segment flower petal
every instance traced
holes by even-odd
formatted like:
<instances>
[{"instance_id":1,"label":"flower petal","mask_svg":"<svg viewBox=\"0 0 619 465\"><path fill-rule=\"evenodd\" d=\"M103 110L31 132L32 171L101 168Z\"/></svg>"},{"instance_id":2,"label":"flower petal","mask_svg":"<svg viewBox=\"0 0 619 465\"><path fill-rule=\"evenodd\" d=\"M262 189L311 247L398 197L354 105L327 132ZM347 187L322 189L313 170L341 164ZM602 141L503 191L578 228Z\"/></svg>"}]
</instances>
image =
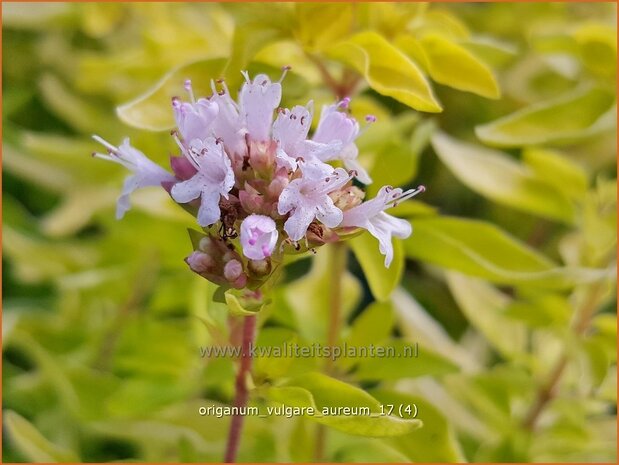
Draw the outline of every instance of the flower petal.
<instances>
[{"instance_id":1,"label":"flower petal","mask_svg":"<svg viewBox=\"0 0 619 465\"><path fill-rule=\"evenodd\" d=\"M333 201L329 196L325 196L322 202L316 206L316 217L324 224L328 227L333 228L337 226L342 222L343 214L341 210L335 206Z\"/></svg>"},{"instance_id":2,"label":"flower petal","mask_svg":"<svg viewBox=\"0 0 619 465\"><path fill-rule=\"evenodd\" d=\"M273 125L273 139L277 141L280 147L285 151L295 157L300 156L296 151L297 146L306 139L311 125L312 116L308 108L297 105L291 110L285 109L280 111Z\"/></svg>"},{"instance_id":3,"label":"flower petal","mask_svg":"<svg viewBox=\"0 0 619 465\"><path fill-rule=\"evenodd\" d=\"M323 143L310 140L306 140L301 142L298 152L299 156L309 161L316 159L324 162L327 161L337 159L342 149L343 145L341 141L335 140L328 143Z\"/></svg>"},{"instance_id":4,"label":"flower petal","mask_svg":"<svg viewBox=\"0 0 619 465\"><path fill-rule=\"evenodd\" d=\"M126 178L124 182L122 192L117 201L116 215L116 219L120 220L124 217L125 213L129 210L131 206L130 201L130 194L134 191L140 187L138 177L133 175Z\"/></svg>"},{"instance_id":5,"label":"flower petal","mask_svg":"<svg viewBox=\"0 0 619 465\"><path fill-rule=\"evenodd\" d=\"M201 202L197 217L198 223L200 226L205 227L209 226L215 223L220 219L221 213L219 205L220 197L219 191L215 190L203 190L201 196Z\"/></svg>"},{"instance_id":6,"label":"flower petal","mask_svg":"<svg viewBox=\"0 0 619 465\"><path fill-rule=\"evenodd\" d=\"M239 97L242 117L244 118L248 133L251 139L258 142L266 141L269 139L274 110L277 108L281 100L281 87L280 83L272 83L269 77L263 74L256 76L251 83L246 75L247 81L241 90Z\"/></svg>"},{"instance_id":7,"label":"flower petal","mask_svg":"<svg viewBox=\"0 0 619 465\"><path fill-rule=\"evenodd\" d=\"M202 174L198 173L190 179L186 181L175 184L171 190L171 195L174 200L179 203L187 203L199 197L205 184L205 181Z\"/></svg>"},{"instance_id":8,"label":"flower petal","mask_svg":"<svg viewBox=\"0 0 619 465\"><path fill-rule=\"evenodd\" d=\"M315 214L314 208L308 208L298 207L284 224L284 229L292 241L298 241L305 236L307 229L314 218Z\"/></svg>"},{"instance_id":9,"label":"flower petal","mask_svg":"<svg viewBox=\"0 0 619 465\"><path fill-rule=\"evenodd\" d=\"M292 210L303 201L303 199L299 191L299 187L302 181L301 179L295 179L289 183L287 187L282 191L279 197L278 204L278 212L280 215L284 215Z\"/></svg>"},{"instance_id":10,"label":"flower petal","mask_svg":"<svg viewBox=\"0 0 619 465\"><path fill-rule=\"evenodd\" d=\"M194 103L174 101L174 110L177 126L185 141L190 141L194 139L202 139L209 136L212 124L217 116L219 108L217 103L203 98Z\"/></svg>"},{"instance_id":11,"label":"flower petal","mask_svg":"<svg viewBox=\"0 0 619 465\"><path fill-rule=\"evenodd\" d=\"M360 163L357 159L347 159L343 159L344 165L347 170L356 172L356 179L363 183L367 185L372 183L372 180L368 173L365 169Z\"/></svg>"},{"instance_id":12,"label":"flower petal","mask_svg":"<svg viewBox=\"0 0 619 465\"><path fill-rule=\"evenodd\" d=\"M403 239L409 237L412 232L412 226L408 221L394 217L382 212L375 216L368 222L367 229L372 235L378 239L380 252L385 256L385 266L389 267L393 257L392 235Z\"/></svg>"}]
</instances>

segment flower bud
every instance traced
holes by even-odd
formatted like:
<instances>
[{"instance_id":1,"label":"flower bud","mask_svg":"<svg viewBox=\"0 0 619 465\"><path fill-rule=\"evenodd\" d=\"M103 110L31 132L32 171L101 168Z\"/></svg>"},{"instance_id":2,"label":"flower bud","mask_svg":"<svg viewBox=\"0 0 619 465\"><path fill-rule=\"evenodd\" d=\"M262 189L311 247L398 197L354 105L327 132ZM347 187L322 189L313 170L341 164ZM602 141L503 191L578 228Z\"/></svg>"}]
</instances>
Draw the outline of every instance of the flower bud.
<instances>
[{"instance_id":1,"label":"flower bud","mask_svg":"<svg viewBox=\"0 0 619 465\"><path fill-rule=\"evenodd\" d=\"M251 141L249 144L249 162L252 168L256 171L263 174L270 173L275 165L275 156L277 145L273 140L266 142L257 142Z\"/></svg>"},{"instance_id":2,"label":"flower bud","mask_svg":"<svg viewBox=\"0 0 619 465\"><path fill-rule=\"evenodd\" d=\"M243 268L242 263L235 259L232 259L225 264L224 269L224 276L228 281L233 282L239 278L243 272Z\"/></svg>"},{"instance_id":3,"label":"flower bud","mask_svg":"<svg viewBox=\"0 0 619 465\"><path fill-rule=\"evenodd\" d=\"M289 183L289 177L287 171L283 169L278 170L278 171L268 187L268 194L273 198L278 199L281 194L283 190Z\"/></svg>"},{"instance_id":4,"label":"flower bud","mask_svg":"<svg viewBox=\"0 0 619 465\"><path fill-rule=\"evenodd\" d=\"M248 260L248 270L253 276L260 277L268 275L272 269L270 260Z\"/></svg>"},{"instance_id":5,"label":"flower bud","mask_svg":"<svg viewBox=\"0 0 619 465\"><path fill-rule=\"evenodd\" d=\"M197 170L185 156L170 156L170 166L176 177L181 180L187 180L194 176L197 172Z\"/></svg>"},{"instance_id":6,"label":"flower bud","mask_svg":"<svg viewBox=\"0 0 619 465\"><path fill-rule=\"evenodd\" d=\"M349 186L345 188L334 192L329 194L334 203L336 207L343 211L350 209L360 204L364 198L365 194L362 190L355 186Z\"/></svg>"},{"instance_id":7,"label":"flower bud","mask_svg":"<svg viewBox=\"0 0 619 465\"><path fill-rule=\"evenodd\" d=\"M215 264L214 260L208 255L199 251L195 251L185 259L191 270L197 273L203 273L207 272L213 268Z\"/></svg>"},{"instance_id":8,"label":"flower bud","mask_svg":"<svg viewBox=\"0 0 619 465\"><path fill-rule=\"evenodd\" d=\"M210 252L214 246L213 240L209 237L204 236L206 237L201 238L198 245L199 250L206 253Z\"/></svg>"},{"instance_id":9,"label":"flower bud","mask_svg":"<svg viewBox=\"0 0 619 465\"><path fill-rule=\"evenodd\" d=\"M245 190L239 191L239 198L242 208L246 211L250 213L260 213L264 207L264 198L258 191L248 184L246 182L245 186Z\"/></svg>"},{"instance_id":10,"label":"flower bud","mask_svg":"<svg viewBox=\"0 0 619 465\"><path fill-rule=\"evenodd\" d=\"M245 287L247 284L247 275L245 274L241 274L233 283L232 281L232 286L237 289L241 289Z\"/></svg>"}]
</instances>

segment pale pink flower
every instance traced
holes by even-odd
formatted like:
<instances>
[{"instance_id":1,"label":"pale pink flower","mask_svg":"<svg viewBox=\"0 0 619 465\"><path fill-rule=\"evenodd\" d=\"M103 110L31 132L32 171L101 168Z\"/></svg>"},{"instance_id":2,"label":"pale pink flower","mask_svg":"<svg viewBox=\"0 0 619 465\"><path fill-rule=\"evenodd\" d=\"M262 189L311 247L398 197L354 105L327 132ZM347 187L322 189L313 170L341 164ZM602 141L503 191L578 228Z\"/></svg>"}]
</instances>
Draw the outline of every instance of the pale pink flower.
<instances>
[{"instance_id":1,"label":"pale pink flower","mask_svg":"<svg viewBox=\"0 0 619 465\"><path fill-rule=\"evenodd\" d=\"M392 235L399 238L407 238L412 234L412 227L410 222L387 214L384 210L392 207L399 203L425 191L424 185L404 192L399 188L394 189L390 186L382 187L376 197L344 212L343 219L338 227L357 227L365 229L379 240L379 251L385 256L385 266L389 267L393 257Z\"/></svg>"},{"instance_id":2,"label":"pale pink flower","mask_svg":"<svg viewBox=\"0 0 619 465\"><path fill-rule=\"evenodd\" d=\"M211 135L211 126L217 116L219 108L218 104L205 98L201 98L196 101L194 97L191 85L191 80L185 81L185 87L189 94L191 102L182 102L177 96L172 100L175 119L180 133L187 144L195 139L204 139Z\"/></svg>"},{"instance_id":3,"label":"pale pink flower","mask_svg":"<svg viewBox=\"0 0 619 465\"><path fill-rule=\"evenodd\" d=\"M370 184L372 181L366 170L357 160L358 154L358 149L354 142L360 132L359 124L356 120L344 112L339 109L346 109L350 101L348 97L337 103L327 106L323 106L319 123L313 137L313 141L326 144L332 143L335 141L340 141L340 149L334 153L326 153L319 156L320 160L324 162L330 161L338 159L342 161L346 169L356 172L356 178L365 184ZM372 117L367 121L372 121Z\"/></svg>"},{"instance_id":4,"label":"pale pink flower","mask_svg":"<svg viewBox=\"0 0 619 465\"><path fill-rule=\"evenodd\" d=\"M120 220L130 208L130 194L137 189L149 186L161 186L162 182L175 182L175 177L171 174L149 159L140 151L130 145L129 138L125 138L119 147L114 146L100 137L95 135L93 139L105 146L108 150L108 154L94 153L93 156L120 164L133 172L133 175L126 178L121 194L117 201L116 218Z\"/></svg>"},{"instance_id":5,"label":"pale pink flower","mask_svg":"<svg viewBox=\"0 0 619 465\"><path fill-rule=\"evenodd\" d=\"M223 144L219 143L215 138L210 137L203 140L194 139L187 148L179 144L184 154L191 162L197 170L196 174L188 180L175 184L171 190L171 196L179 203L187 203L199 197L201 198L200 206L197 217L199 224L204 227L212 225L220 219L220 209L219 204L221 196L227 199L230 191L234 185L234 174L231 167L231 163L223 148Z\"/></svg>"},{"instance_id":6,"label":"pale pink flower","mask_svg":"<svg viewBox=\"0 0 619 465\"><path fill-rule=\"evenodd\" d=\"M274 110L278 107L281 100L282 90L280 82L272 83L269 77L264 74L259 74L251 81L247 72L243 72L246 82L245 81L239 95L240 109L240 114L244 120L248 135L250 139L256 142L263 142L269 140Z\"/></svg>"},{"instance_id":7,"label":"pale pink flower","mask_svg":"<svg viewBox=\"0 0 619 465\"><path fill-rule=\"evenodd\" d=\"M328 194L344 186L352 177L343 168L325 170L325 166L306 163L301 164L302 177L292 180L282 192L278 202L278 212L283 215L291 213L284 225L284 229L292 241L299 241L306 233L311 222L317 219L328 227L335 227L341 223L343 216L342 211L335 206L333 201Z\"/></svg>"},{"instance_id":8,"label":"pale pink flower","mask_svg":"<svg viewBox=\"0 0 619 465\"><path fill-rule=\"evenodd\" d=\"M247 152L247 146L245 138L247 131L245 127L244 120L240 113L239 105L232 99L229 91L224 81L219 81L223 90L218 92L214 81L210 81L213 94L211 98L218 106L218 113L212 126L213 134L222 139L225 147L230 156L235 156L244 157Z\"/></svg>"},{"instance_id":9,"label":"pale pink flower","mask_svg":"<svg viewBox=\"0 0 619 465\"><path fill-rule=\"evenodd\" d=\"M262 260L271 256L277 242L278 234L276 223L272 218L262 215L252 214L243 220L240 229L240 240L244 255L251 260Z\"/></svg>"},{"instance_id":10,"label":"pale pink flower","mask_svg":"<svg viewBox=\"0 0 619 465\"><path fill-rule=\"evenodd\" d=\"M338 139L324 143L307 139L313 116L313 102L310 101L306 107L296 105L292 110L282 108L273 124L273 138L278 144L276 159L278 167L284 167L290 171L297 170L297 160L301 159L308 163L317 163L327 158L335 156L342 148L342 144Z\"/></svg>"}]
</instances>

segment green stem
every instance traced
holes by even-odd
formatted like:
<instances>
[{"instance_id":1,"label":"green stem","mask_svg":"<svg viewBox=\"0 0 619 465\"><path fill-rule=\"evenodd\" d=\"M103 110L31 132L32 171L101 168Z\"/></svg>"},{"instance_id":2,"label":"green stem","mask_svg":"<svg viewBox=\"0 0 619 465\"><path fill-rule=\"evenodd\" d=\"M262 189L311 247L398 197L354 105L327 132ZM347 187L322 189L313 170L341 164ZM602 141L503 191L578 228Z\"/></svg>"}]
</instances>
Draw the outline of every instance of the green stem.
<instances>
[{"instance_id":1,"label":"green stem","mask_svg":"<svg viewBox=\"0 0 619 465\"><path fill-rule=\"evenodd\" d=\"M327 346L332 348L339 343L339 336L341 327L343 295L342 291L344 274L347 266L347 249L345 244L339 243L334 243L327 247L330 260L329 267L331 275L329 294L329 318L326 341ZM326 442L326 430L324 425L317 425L314 452L314 462L323 462ZM326 361L325 370L326 374L333 374L335 367L334 362L330 356Z\"/></svg>"},{"instance_id":2,"label":"green stem","mask_svg":"<svg viewBox=\"0 0 619 465\"><path fill-rule=\"evenodd\" d=\"M536 395L534 402L525 416L521 427L532 432L535 428L538 420L547 405L554 399L560 382L564 372L568 364L568 355L564 353L553 368L548 378L539 389ZM589 324L599 305L603 292L603 284L599 283L593 285L589 292L584 304L579 310L573 323L572 328L575 334L580 336L584 334L588 328Z\"/></svg>"}]
</instances>

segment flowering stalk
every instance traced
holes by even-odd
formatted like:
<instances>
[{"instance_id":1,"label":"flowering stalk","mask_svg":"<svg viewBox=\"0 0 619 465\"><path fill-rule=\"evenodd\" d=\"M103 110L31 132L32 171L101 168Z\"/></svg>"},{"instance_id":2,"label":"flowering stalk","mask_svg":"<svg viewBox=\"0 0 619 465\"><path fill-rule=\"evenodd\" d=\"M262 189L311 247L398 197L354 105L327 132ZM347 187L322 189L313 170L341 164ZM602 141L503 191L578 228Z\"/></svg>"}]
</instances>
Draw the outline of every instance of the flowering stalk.
<instances>
[{"instance_id":1,"label":"flowering stalk","mask_svg":"<svg viewBox=\"0 0 619 465\"><path fill-rule=\"evenodd\" d=\"M329 294L329 317L326 342L327 346L333 348L338 344L342 315L342 298L344 274L347 268L347 247L341 243L335 243L329 246L331 276ZM324 425L318 424L316 428L316 432L314 450L314 461L318 463L323 460L326 443L326 429ZM334 370L334 360L327 357L326 362L325 370L327 374L332 374Z\"/></svg>"},{"instance_id":2,"label":"flowering stalk","mask_svg":"<svg viewBox=\"0 0 619 465\"><path fill-rule=\"evenodd\" d=\"M251 371L252 359L250 355L250 350L255 338L256 328L256 316L248 316L243 319L241 350L241 355L239 367L236 377L234 406L239 407L238 411L243 411L242 407L247 405L249 394L247 387L247 379ZM244 416L239 414L232 416L224 459L224 463L234 463L239 449Z\"/></svg>"},{"instance_id":3,"label":"flowering stalk","mask_svg":"<svg viewBox=\"0 0 619 465\"><path fill-rule=\"evenodd\" d=\"M284 67L282 77L276 83L262 73L252 78L243 71L245 81L235 102L223 80L211 81L212 95L195 98L190 80L184 82L189 100L173 97L172 108L178 128L171 133L178 147L179 154L170 158L171 173L158 166L126 140L117 148L98 136L93 137L107 149L107 153L95 153L96 157L122 164L133 173L125 182L117 209L119 219L130 208L129 197L134 190L150 186L162 186L172 199L195 217L201 231L189 231L194 250L184 259L192 271L220 286L220 293L231 308L245 314L261 309L265 290L274 280L286 254L298 254L344 240L352 234L364 229L377 238L387 268L393 259L392 237L408 238L412 231L410 223L387 214L386 210L422 192L424 187L405 191L384 185L376 198L364 202L365 192L358 186L372 181L364 166L359 161L355 141L361 132L360 125L350 114L351 99L347 97L323 107L315 132L310 137L310 128L314 113L313 101L288 109L279 107L282 93L282 82L290 67ZM237 402L246 403L248 394L244 382L250 368L250 361L242 358L237 379ZM226 458L235 459L242 419L234 418ZM339 309L341 298L340 282L333 289L333 302ZM340 321L331 325L331 338L335 344ZM345 248L335 246L334 250L345 257ZM372 124L376 118L368 114L366 124ZM245 325L256 325L248 316ZM332 318L339 320L339 310Z\"/></svg>"}]
</instances>

